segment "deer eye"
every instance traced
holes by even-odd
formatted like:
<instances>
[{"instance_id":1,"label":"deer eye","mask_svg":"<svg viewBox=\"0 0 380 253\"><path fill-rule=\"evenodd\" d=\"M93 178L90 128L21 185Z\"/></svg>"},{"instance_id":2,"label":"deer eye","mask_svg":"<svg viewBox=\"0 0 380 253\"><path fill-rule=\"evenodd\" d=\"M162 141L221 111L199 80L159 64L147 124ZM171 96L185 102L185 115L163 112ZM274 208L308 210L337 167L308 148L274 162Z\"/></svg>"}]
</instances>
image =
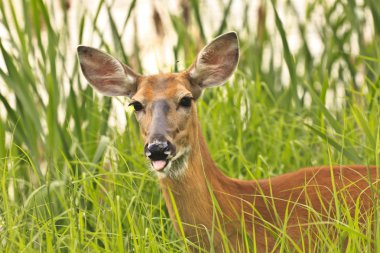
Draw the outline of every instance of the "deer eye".
<instances>
[{"instance_id":1,"label":"deer eye","mask_svg":"<svg viewBox=\"0 0 380 253\"><path fill-rule=\"evenodd\" d=\"M135 102L131 102L129 105L129 106L133 106L135 111L137 112L142 110L143 109L143 105L139 102L137 101L133 101Z\"/></svg>"},{"instance_id":2,"label":"deer eye","mask_svg":"<svg viewBox=\"0 0 380 253\"><path fill-rule=\"evenodd\" d=\"M179 103L180 106L185 107L190 107L193 99L192 97L185 97L181 98L181 99Z\"/></svg>"}]
</instances>

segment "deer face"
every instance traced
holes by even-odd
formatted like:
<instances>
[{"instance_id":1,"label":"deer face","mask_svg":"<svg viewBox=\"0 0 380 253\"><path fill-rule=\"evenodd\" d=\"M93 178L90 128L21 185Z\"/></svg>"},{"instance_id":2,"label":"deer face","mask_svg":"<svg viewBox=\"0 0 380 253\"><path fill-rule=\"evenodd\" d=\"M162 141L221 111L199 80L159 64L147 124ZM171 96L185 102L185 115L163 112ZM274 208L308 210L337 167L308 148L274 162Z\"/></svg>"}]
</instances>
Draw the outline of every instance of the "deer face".
<instances>
[{"instance_id":1,"label":"deer face","mask_svg":"<svg viewBox=\"0 0 380 253\"><path fill-rule=\"evenodd\" d=\"M139 87L130 104L135 107L135 114L140 126L141 133L145 142L144 152L147 158L149 158L153 169L161 175L180 171L184 168L189 152L190 141L189 137L195 116L195 107L194 103L195 95L186 73L178 73L174 74L164 74L145 77L140 80Z\"/></svg>"},{"instance_id":2,"label":"deer face","mask_svg":"<svg viewBox=\"0 0 380 253\"><path fill-rule=\"evenodd\" d=\"M145 156L150 160L152 169L160 176L174 176L185 172L187 160L191 151L193 141L197 132L193 129L197 127L196 108L194 102L198 99L203 88L221 85L226 81L233 72L237 64L239 52L236 33L231 32L220 36L210 43L199 53L195 62L189 69L179 73L162 74L147 76L140 75L111 56L93 48L81 46L78 47L78 55L82 71L89 83L102 93L111 96L128 96L131 100L130 105L134 107L136 117L138 121L145 144L144 149Z\"/></svg>"}]
</instances>

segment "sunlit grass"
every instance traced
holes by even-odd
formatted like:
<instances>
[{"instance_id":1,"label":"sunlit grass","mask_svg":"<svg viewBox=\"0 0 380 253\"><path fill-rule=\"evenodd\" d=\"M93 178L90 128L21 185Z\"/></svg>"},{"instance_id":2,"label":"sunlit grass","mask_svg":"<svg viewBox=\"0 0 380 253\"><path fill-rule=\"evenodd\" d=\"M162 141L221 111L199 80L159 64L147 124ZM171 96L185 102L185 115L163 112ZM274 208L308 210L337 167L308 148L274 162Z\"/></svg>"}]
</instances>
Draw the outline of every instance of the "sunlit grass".
<instances>
[{"instance_id":1,"label":"sunlit grass","mask_svg":"<svg viewBox=\"0 0 380 253\"><path fill-rule=\"evenodd\" d=\"M124 20L116 20L112 13L114 6L110 1L98 1L95 14L82 5L75 20L69 20L68 10L44 1L6 1L0 2L0 43L1 57L0 80L0 178L0 249L6 252L158 252L182 252L192 245L185 237L176 234L167 213L156 178L147 168L137 124L133 116L125 112L127 124L124 132L108 127L113 107L111 99L97 96L80 75L75 53L76 46L85 43L108 51L139 71L143 71L137 34L125 34L126 26L134 20L136 1L127 2ZM237 30L240 39L241 55L237 73L226 86L206 91L198 102L198 112L204 134L213 157L225 174L242 179L254 179L265 178L312 165L359 164L380 164L380 117L379 4L374 0L364 1L360 6L354 1L340 1L330 5L320 1L307 3L305 20L300 20L292 3L286 3L280 11L275 3L260 2L261 14L248 8L242 10L243 27L239 28L229 25L232 19L229 6L234 0L221 5L222 17L210 35L206 33L209 17L203 13L201 1L191 0L188 6L184 5L181 13L170 13L171 27L176 35L177 42L173 49L173 70L178 71L182 63L191 64L197 51L209 38L228 30ZM277 235L276 248L283 252L341 252L343 243L347 239L347 252L372 251L369 241L375 242L374 251L379 252L380 229L378 213L363 221L358 208L352 217L343 202L336 205L341 216L325 221L311 210L318 233L306 233L301 244L290 241L286 234L286 222L270 229ZM323 12L317 34L323 41L323 49L317 60L312 56L307 32L319 10ZM284 13L294 17L301 45L297 50L291 51ZM99 14L106 11L111 37L104 36L99 24ZM79 36L75 39L68 29L68 22L76 22ZM243 233L245 246L255 252L253 240ZM133 37L134 45L124 45L120 39L127 36ZM63 24L58 24L54 13L62 11ZM126 47L134 47L134 55L127 54ZM256 27L249 25L252 18L258 22ZM366 36L366 28L374 32L373 36ZM216 219L213 233L220 230ZM225 245L228 238L223 235ZM346 15L340 15L342 8ZM350 54L356 48L357 54Z\"/></svg>"}]
</instances>

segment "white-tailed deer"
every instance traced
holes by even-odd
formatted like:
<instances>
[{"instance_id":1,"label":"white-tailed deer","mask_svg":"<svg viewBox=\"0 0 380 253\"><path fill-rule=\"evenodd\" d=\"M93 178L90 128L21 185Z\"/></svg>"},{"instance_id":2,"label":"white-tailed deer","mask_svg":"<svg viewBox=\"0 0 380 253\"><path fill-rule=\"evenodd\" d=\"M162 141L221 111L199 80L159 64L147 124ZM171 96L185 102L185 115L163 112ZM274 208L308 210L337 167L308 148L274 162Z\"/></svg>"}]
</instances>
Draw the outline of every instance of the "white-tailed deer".
<instances>
[{"instance_id":1,"label":"white-tailed deer","mask_svg":"<svg viewBox=\"0 0 380 253\"><path fill-rule=\"evenodd\" d=\"M200 96L203 89L224 84L234 71L237 65L239 56L239 47L236 33L230 32L218 37L201 50L192 66L183 72L145 76L137 74L130 68L111 56L96 49L84 46L78 46L79 61L84 75L90 84L103 94L110 96L126 96L130 98L145 142L144 153L151 163L151 168L158 176L170 216L178 233L182 233L196 245L206 249L214 248L216 252L224 252L228 246L236 251L247 251L248 245L260 252L278 250L278 239L286 235L291 245L312 251L309 241L305 236L305 230L313 234L313 227L307 224L317 223L335 215L336 202L341 202L351 210L359 210L364 213L373 207L373 195L372 186L377 186L378 175L374 166L345 166L333 167L329 166L306 168L269 179L246 181L226 177L216 166L209 153L199 125L195 103ZM251 246L243 236L248 234L252 240ZM175 209L177 210L182 224L177 219ZM212 233L213 225L218 228ZM352 208L359 203L360 208Z\"/></svg>"}]
</instances>

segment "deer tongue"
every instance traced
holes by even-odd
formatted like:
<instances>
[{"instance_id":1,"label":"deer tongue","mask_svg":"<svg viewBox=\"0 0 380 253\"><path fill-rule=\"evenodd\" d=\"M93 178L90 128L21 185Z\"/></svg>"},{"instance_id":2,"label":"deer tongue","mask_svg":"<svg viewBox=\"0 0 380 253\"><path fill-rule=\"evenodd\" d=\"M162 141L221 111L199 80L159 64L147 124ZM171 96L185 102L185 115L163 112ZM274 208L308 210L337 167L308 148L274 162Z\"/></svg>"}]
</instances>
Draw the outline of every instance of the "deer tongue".
<instances>
[{"instance_id":1,"label":"deer tongue","mask_svg":"<svg viewBox=\"0 0 380 253\"><path fill-rule=\"evenodd\" d=\"M158 171L162 170L166 165L166 161L162 160L155 160L157 161L152 161L152 165L155 170Z\"/></svg>"}]
</instances>

